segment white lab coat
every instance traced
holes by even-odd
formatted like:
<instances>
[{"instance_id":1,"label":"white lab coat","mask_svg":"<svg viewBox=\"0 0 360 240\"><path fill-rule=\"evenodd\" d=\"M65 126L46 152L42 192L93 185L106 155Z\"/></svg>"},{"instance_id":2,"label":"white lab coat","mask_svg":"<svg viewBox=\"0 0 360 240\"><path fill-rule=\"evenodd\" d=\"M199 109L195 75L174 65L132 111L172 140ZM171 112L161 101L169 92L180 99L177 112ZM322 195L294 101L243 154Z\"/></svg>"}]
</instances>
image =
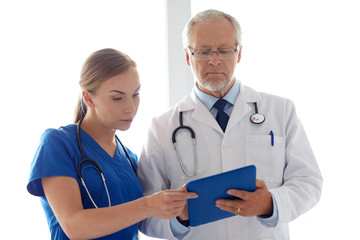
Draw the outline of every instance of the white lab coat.
<instances>
[{"instance_id":1,"label":"white lab coat","mask_svg":"<svg viewBox=\"0 0 360 240\"><path fill-rule=\"evenodd\" d=\"M196 227L191 228L189 233L183 239L209 240L214 239L224 240L245 239L289 239L288 223L313 207L319 200L321 194L322 176L303 128L297 116L293 103L289 100L272 95L257 92L242 85L224 134L214 118L193 92L164 114L153 119L148 133L148 137L141 155L138 170L138 175L143 186L144 194L148 195L166 189L173 189L180 188L189 181L249 165L255 165L257 169L257 178L264 181L277 202L279 219L276 227L269 228L260 223L256 217L246 217L236 216ZM172 143L172 131L179 126L179 111L183 111L184 125L190 126L195 132L197 141L196 148L200 174L190 178L186 177L182 171ZM169 221L154 217L140 223L140 230L148 235L161 238L174 239L170 229ZM182 160L187 168L192 171L194 167L194 161L192 143L187 132L181 132L176 136ZM250 117L254 112L254 102L258 103L258 111L266 116L265 122L261 124L255 124L250 121ZM274 135L274 146L271 146L270 130Z\"/></svg>"}]
</instances>

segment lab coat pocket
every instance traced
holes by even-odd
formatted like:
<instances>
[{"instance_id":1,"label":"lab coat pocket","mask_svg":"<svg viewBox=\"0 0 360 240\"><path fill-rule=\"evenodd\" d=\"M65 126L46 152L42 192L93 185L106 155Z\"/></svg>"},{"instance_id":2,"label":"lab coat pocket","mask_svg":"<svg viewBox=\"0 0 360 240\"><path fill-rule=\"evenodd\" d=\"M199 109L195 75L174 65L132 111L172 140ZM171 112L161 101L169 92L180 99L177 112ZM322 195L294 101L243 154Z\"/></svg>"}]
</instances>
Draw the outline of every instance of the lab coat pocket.
<instances>
[{"instance_id":1,"label":"lab coat pocket","mask_svg":"<svg viewBox=\"0 0 360 240\"><path fill-rule=\"evenodd\" d=\"M268 188L278 187L282 184L283 180L283 174L285 166L285 146L283 137L281 137L274 135L272 140L272 135L247 135L245 141L246 161L247 165L255 165L257 169L257 178L265 181Z\"/></svg>"}]
</instances>

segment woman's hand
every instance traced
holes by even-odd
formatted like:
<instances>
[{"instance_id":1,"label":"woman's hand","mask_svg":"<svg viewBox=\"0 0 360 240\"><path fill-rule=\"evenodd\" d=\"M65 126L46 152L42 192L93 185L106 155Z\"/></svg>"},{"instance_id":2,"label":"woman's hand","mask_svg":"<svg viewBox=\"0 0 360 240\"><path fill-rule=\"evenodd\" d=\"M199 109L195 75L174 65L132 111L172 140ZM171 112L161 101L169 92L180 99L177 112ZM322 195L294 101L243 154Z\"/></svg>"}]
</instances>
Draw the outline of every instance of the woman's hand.
<instances>
[{"instance_id":1,"label":"woman's hand","mask_svg":"<svg viewBox=\"0 0 360 240\"><path fill-rule=\"evenodd\" d=\"M159 192L153 194L147 197L147 205L152 212L152 215L160 218L167 219L171 219L181 215L181 219L186 218L184 220L188 219L187 206L187 199L197 198L198 197L196 193L187 192L185 184L183 187L175 190L166 190Z\"/></svg>"}]
</instances>

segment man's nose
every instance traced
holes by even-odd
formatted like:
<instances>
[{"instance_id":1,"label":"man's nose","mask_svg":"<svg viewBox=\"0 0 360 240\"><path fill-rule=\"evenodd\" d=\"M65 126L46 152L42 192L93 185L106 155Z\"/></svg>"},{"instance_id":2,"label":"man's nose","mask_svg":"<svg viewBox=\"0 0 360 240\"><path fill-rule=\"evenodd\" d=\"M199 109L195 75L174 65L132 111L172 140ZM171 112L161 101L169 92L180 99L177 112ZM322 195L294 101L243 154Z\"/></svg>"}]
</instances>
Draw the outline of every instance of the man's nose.
<instances>
[{"instance_id":1,"label":"man's nose","mask_svg":"<svg viewBox=\"0 0 360 240\"><path fill-rule=\"evenodd\" d=\"M221 64L220 63L220 59L218 55L218 52L217 51L213 51L212 50L210 59L209 63L215 65Z\"/></svg>"}]
</instances>

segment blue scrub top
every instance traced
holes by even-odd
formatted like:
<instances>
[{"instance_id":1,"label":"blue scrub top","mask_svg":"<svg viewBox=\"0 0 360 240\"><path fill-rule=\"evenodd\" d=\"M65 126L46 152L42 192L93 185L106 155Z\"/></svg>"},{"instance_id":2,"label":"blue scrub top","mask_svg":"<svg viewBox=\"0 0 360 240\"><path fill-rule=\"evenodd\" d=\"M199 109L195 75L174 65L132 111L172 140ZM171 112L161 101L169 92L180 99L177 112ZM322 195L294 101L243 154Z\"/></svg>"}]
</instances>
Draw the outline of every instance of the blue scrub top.
<instances>
[{"instance_id":1,"label":"blue scrub top","mask_svg":"<svg viewBox=\"0 0 360 240\"><path fill-rule=\"evenodd\" d=\"M43 134L31 166L30 178L27 186L28 192L36 196L40 196L42 205L44 210L51 233L51 239L69 239L64 233L52 211L46 198L42 187L41 178L56 176L67 176L75 178L78 182L84 209L95 208L80 181L77 174L77 164L82 159L78 145L76 131L77 125L72 124L67 126L56 129L47 129ZM142 188L137 176L128 160L124 151L118 141L116 152L113 158L90 136L86 132L80 129L80 137L85 157L95 160L99 164L103 171L110 196L112 206L128 202L139 198L143 196ZM108 207L108 198L103 183L99 174L92 164L84 163L81 168L83 174L84 180L91 195L98 207ZM138 239L138 226L136 224L113 234L97 239ZM138 160L136 155L127 149L128 152L136 168L138 164Z\"/></svg>"}]
</instances>

